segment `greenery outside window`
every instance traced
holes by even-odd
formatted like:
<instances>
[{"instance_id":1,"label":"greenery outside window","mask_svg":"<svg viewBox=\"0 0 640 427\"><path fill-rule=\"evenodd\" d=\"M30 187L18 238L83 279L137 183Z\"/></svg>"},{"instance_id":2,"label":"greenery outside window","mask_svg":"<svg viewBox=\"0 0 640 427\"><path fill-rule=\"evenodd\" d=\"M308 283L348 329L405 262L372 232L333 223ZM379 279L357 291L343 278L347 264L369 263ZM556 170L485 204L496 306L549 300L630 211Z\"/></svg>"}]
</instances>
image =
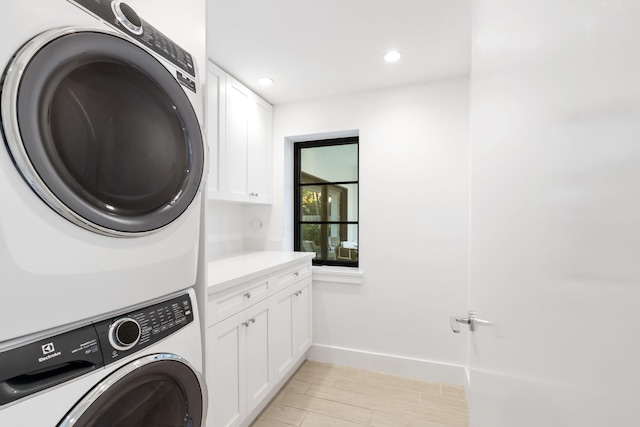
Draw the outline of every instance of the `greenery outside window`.
<instances>
[{"instance_id":1,"label":"greenery outside window","mask_svg":"<svg viewBox=\"0 0 640 427\"><path fill-rule=\"evenodd\" d=\"M358 267L358 178L358 137L336 139L296 143L294 150L294 249L299 251L314 252L313 264Z\"/></svg>"}]
</instances>

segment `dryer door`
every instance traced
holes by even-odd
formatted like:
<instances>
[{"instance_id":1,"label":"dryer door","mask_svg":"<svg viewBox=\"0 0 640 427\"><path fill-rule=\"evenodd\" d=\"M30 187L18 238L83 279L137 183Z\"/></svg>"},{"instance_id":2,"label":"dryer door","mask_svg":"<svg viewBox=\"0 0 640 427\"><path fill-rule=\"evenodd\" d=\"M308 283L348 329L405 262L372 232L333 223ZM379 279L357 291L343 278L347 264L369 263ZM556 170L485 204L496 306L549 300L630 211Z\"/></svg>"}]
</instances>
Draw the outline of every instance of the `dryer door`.
<instances>
[{"instance_id":1,"label":"dryer door","mask_svg":"<svg viewBox=\"0 0 640 427\"><path fill-rule=\"evenodd\" d=\"M157 354L144 357L133 362L116 371L94 387L67 415L57 427L147 427L152 426L175 427L201 427L204 418L203 385L198 374L180 357L170 354Z\"/></svg>"},{"instance_id":2,"label":"dryer door","mask_svg":"<svg viewBox=\"0 0 640 427\"><path fill-rule=\"evenodd\" d=\"M18 53L9 68L2 89L2 119L5 137L13 159L25 180L46 203L65 218L82 227L106 235L129 236L149 233L166 226L175 220L190 206L201 186L206 156L200 126L191 102L175 76L151 54L115 33L101 30L83 30L68 28L46 32L31 41Z\"/></svg>"}]
</instances>

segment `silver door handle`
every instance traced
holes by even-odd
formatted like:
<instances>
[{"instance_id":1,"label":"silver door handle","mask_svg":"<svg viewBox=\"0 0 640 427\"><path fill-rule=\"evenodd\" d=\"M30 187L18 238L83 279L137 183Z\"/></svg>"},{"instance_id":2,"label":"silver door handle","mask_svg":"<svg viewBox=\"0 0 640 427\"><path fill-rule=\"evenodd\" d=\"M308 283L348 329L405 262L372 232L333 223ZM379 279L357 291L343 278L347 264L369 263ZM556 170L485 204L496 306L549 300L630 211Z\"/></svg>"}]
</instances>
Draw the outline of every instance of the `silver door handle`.
<instances>
[{"instance_id":1,"label":"silver door handle","mask_svg":"<svg viewBox=\"0 0 640 427\"><path fill-rule=\"evenodd\" d=\"M450 317L450 324L451 328L454 333L460 333L460 324L464 324L469 325L469 329L471 332L475 331L476 324L489 324L489 322L484 320L478 319L475 312L470 311L467 317L458 317L454 316Z\"/></svg>"},{"instance_id":2,"label":"silver door handle","mask_svg":"<svg viewBox=\"0 0 640 427\"><path fill-rule=\"evenodd\" d=\"M460 333L460 328L459 323L469 324L471 323L470 319L466 318L460 318L453 316L451 317L450 318L450 326L453 332L456 333Z\"/></svg>"}]
</instances>

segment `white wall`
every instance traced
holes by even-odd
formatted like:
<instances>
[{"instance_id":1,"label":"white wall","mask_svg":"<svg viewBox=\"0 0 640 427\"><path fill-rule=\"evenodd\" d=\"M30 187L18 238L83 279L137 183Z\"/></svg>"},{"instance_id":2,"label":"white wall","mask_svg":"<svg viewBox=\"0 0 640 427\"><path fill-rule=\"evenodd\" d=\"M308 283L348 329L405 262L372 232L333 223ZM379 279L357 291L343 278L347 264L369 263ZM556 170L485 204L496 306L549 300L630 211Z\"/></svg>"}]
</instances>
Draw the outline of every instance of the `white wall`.
<instances>
[{"instance_id":1,"label":"white wall","mask_svg":"<svg viewBox=\"0 0 640 427\"><path fill-rule=\"evenodd\" d=\"M206 232L207 261L228 257L246 251L281 250L283 242L281 238L273 242L267 240L267 235L271 218L271 213L275 206L263 205L245 205L208 200L206 210Z\"/></svg>"},{"instance_id":2,"label":"white wall","mask_svg":"<svg viewBox=\"0 0 640 427\"><path fill-rule=\"evenodd\" d=\"M457 383L463 382L462 365L466 357L465 341L450 331L448 321L450 315L463 313L467 305L468 119L468 79L451 79L428 84L414 85L321 100L276 106L274 125L274 203L268 239L282 239L284 229L284 248L292 249L292 140L327 133L334 137L360 133L360 267L364 272L364 285L314 282L314 356L326 360ZM387 355L391 357L376 356L370 353Z\"/></svg>"},{"instance_id":3,"label":"white wall","mask_svg":"<svg viewBox=\"0 0 640 427\"><path fill-rule=\"evenodd\" d=\"M640 426L640 378L638 326L640 301L640 55L639 1L616 0L562 0L550 2L474 0L471 96L471 307L492 324L479 326L472 336L470 404L471 426L567 427Z\"/></svg>"}]
</instances>

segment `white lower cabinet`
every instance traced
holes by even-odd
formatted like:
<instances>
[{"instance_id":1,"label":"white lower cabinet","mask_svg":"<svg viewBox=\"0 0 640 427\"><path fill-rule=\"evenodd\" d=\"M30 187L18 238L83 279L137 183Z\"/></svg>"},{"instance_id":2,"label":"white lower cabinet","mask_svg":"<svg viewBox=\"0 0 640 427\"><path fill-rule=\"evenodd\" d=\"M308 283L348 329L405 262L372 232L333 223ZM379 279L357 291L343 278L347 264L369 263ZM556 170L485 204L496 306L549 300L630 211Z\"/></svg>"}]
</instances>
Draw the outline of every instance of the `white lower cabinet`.
<instances>
[{"instance_id":1,"label":"white lower cabinet","mask_svg":"<svg viewBox=\"0 0 640 427\"><path fill-rule=\"evenodd\" d=\"M244 312L227 319L209 328L207 334L207 383L209 394L209 409L207 420L207 427L230 426L239 426L246 411L246 399L242 397L244 393L244 380L246 373L246 343L245 332L242 325L244 318Z\"/></svg>"},{"instance_id":2,"label":"white lower cabinet","mask_svg":"<svg viewBox=\"0 0 640 427\"><path fill-rule=\"evenodd\" d=\"M266 397L272 384L272 376L270 364L269 322L270 312L269 301L265 300L219 323L208 329L208 377L210 408L207 425L212 427L225 426L239 426L246 416Z\"/></svg>"},{"instance_id":3,"label":"white lower cabinet","mask_svg":"<svg viewBox=\"0 0 640 427\"><path fill-rule=\"evenodd\" d=\"M246 378L245 382L246 386L246 396L247 400L246 407L247 414L257 407L260 402L264 399L270 390L273 382L272 377L270 350L270 333L269 329L270 319L270 313L269 300L257 304L246 310L246 316L245 320L242 324L245 329L246 343Z\"/></svg>"},{"instance_id":4,"label":"white lower cabinet","mask_svg":"<svg viewBox=\"0 0 640 427\"><path fill-rule=\"evenodd\" d=\"M276 381L282 378L306 352L311 344L311 277L306 278L295 283L271 298L272 311L272 318L271 327L274 346L273 358L275 370L275 377Z\"/></svg>"},{"instance_id":5,"label":"white lower cabinet","mask_svg":"<svg viewBox=\"0 0 640 427\"><path fill-rule=\"evenodd\" d=\"M292 334L294 354L295 361L304 354L311 345L312 334L311 311L311 305L312 301L311 296L311 276L297 284L293 284L292 303Z\"/></svg>"},{"instance_id":6,"label":"white lower cabinet","mask_svg":"<svg viewBox=\"0 0 640 427\"><path fill-rule=\"evenodd\" d=\"M272 310L272 319L271 328L273 332L273 341L274 345L273 358L276 381L283 377L294 365L294 358L292 332L293 295L289 288L280 292L271 298Z\"/></svg>"},{"instance_id":7,"label":"white lower cabinet","mask_svg":"<svg viewBox=\"0 0 640 427\"><path fill-rule=\"evenodd\" d=\"M270 285L282 277L283 271L278 271L268 277L259 278L215 294L209 301L208 311L217 310L218 314L233 314L226 318L212 317L214 323L207 330L207 357L206 364L209 395L209 408L206 427L221 427L244 426L249 422L248 417L266 400L275 385L289 373L305 354L311 344L311 278L309 265L301 264L299 270L294 271L297 282L287 283L287 287L244 308L220 310L228 306L223 303L239 292L246 296L250 285L265 283L264 287L275 292L279 287ZM254 298L245 298L245 304L249 304Z\"/></svg>"}]
</instances>

